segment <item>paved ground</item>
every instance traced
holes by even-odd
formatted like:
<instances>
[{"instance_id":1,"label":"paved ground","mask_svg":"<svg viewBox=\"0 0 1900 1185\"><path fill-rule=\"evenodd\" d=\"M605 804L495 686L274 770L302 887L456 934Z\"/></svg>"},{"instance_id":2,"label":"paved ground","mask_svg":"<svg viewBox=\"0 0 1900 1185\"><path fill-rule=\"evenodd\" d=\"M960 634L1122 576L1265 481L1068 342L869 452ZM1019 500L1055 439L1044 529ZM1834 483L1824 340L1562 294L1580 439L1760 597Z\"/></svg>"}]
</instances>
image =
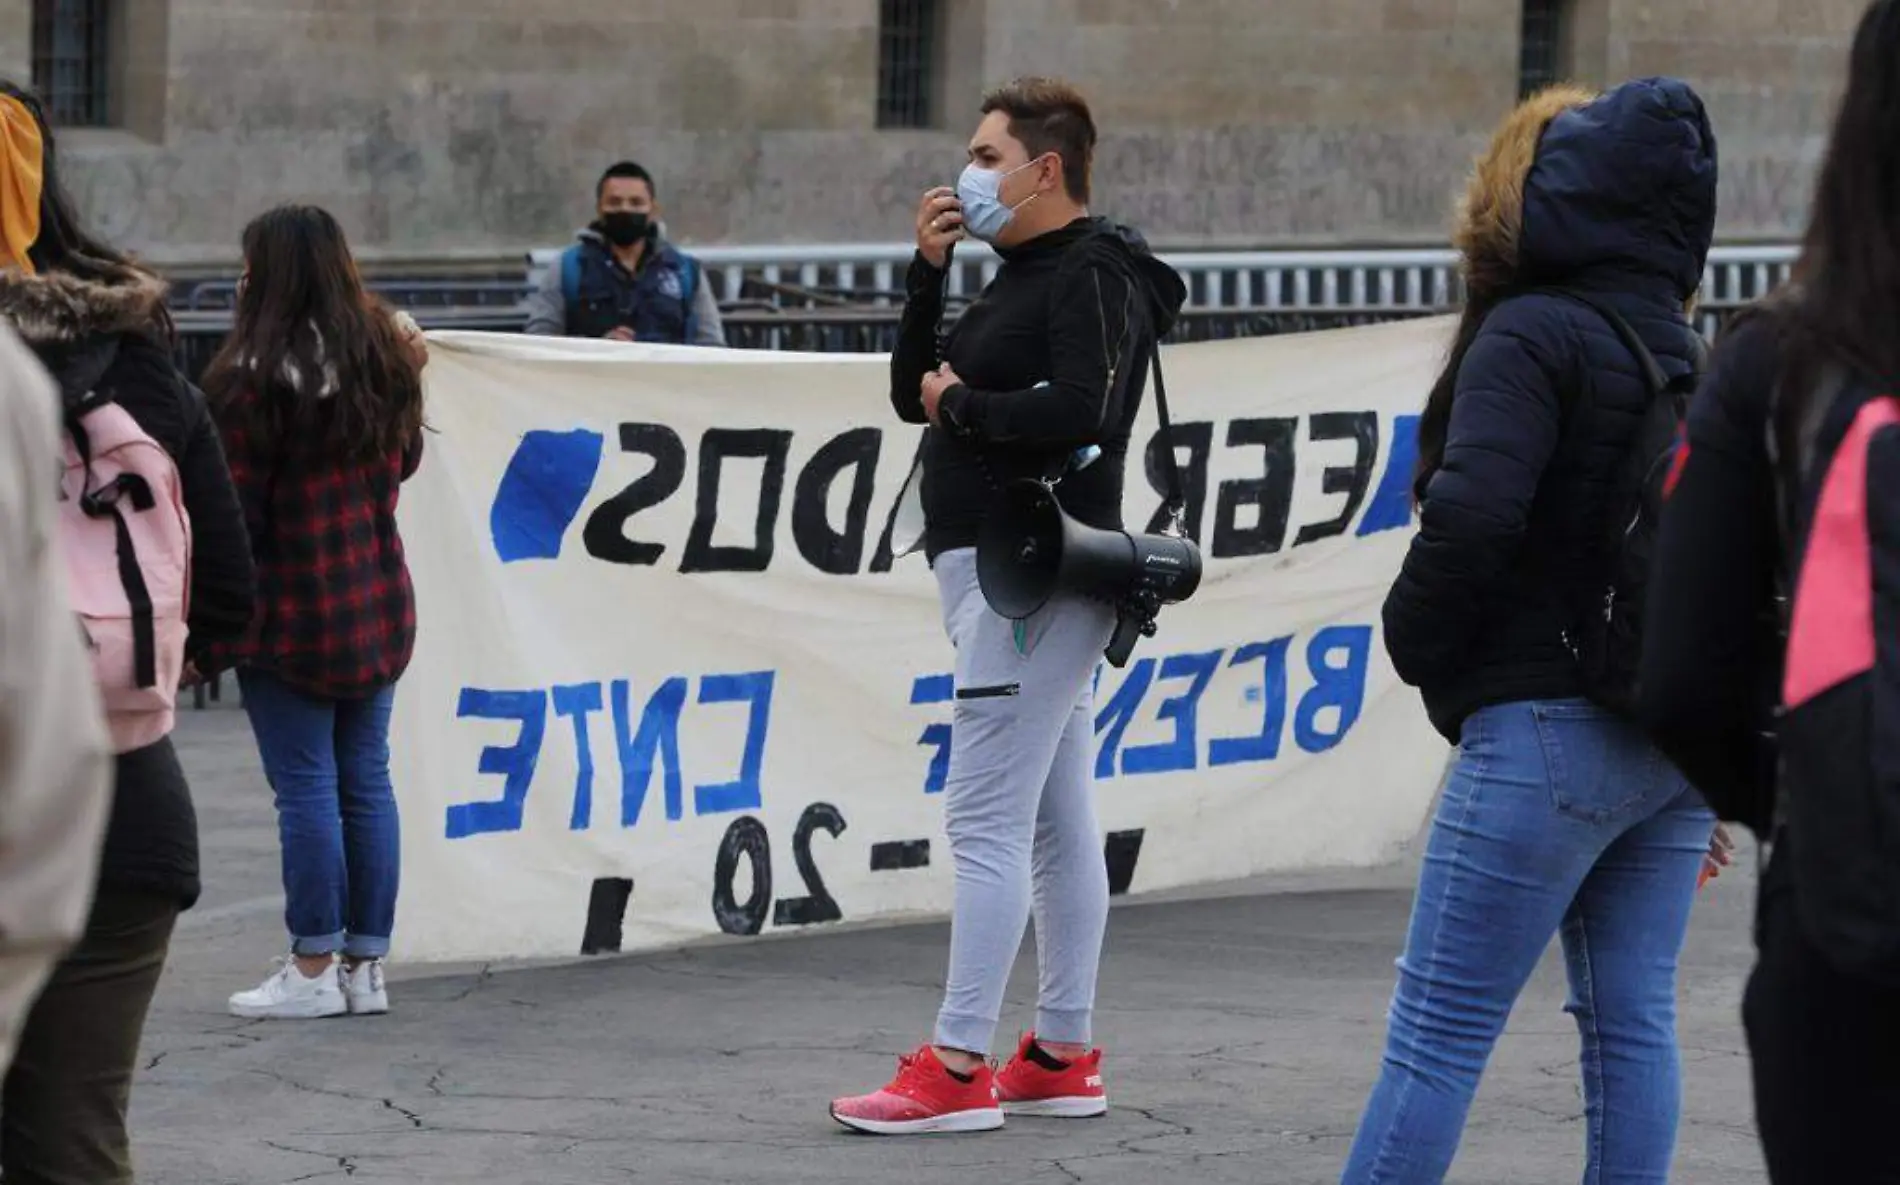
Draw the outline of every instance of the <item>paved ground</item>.
<instances>
[{"instance_id":1,"label":"paved ground","mask_svg":"<svg viewBox=\"0 0 1900 1185\"><path fill-rule=\"evenodd\" d=\"M995 1135L896 1142L851 1137L832 1127L822 1108L830 1093L876 1085L932 1015L946 940L942 926L861 931L534 968L401 969L393 979L396 1012L386 1018L278 1025L236 1022L221 1011L227 993L257 980L280 945L273 818L240 715L219 709L188 714L180 737L198 794L207 868L207 897L181 930L147 1035L147 1065L134 1096L135 1137L144 1185L263 1185L294 1182L791 1183L806 1182L1321 1182L1335 1179L1377 1058L1385 1002L1407 907L1408 870L1256 886L1245 896L1120 906L1111 927L1100 1014L1116 1108L1106 1120L1076 1124L1020 1122ZM1677 1185L1755 1185L1761 1181L1736 1007L1750 954L1746 921L1753 884L1736 874L1705 892L1685 961L1683 1038L1689 1070ZM1560 969L1549 961L1520 1006L1485 1082L1453 1181L1521 1184L1579 1179L1582 1124ZM1011 999L1025 1018L1034 976L1024 960Z\"/></svg>"}]
</instances>

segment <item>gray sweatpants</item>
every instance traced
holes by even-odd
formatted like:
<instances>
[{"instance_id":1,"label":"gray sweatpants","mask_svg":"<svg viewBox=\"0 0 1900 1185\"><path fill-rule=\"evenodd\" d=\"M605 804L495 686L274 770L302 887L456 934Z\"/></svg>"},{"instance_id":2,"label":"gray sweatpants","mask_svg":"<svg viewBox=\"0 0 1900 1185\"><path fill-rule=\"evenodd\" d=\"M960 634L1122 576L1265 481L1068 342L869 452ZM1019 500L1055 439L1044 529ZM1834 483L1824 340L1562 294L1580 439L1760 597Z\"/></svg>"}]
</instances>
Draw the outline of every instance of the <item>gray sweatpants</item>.
<instances>
[{"instance_id":1,"label":"gray sweatpants","mask_svg":"<svg viewBox=\"0 0 1900 1185\"><path fill-rule=\"evenodd\" d=\"M1003 618L990 610L978 586L974 549L961 549L940 554L934 565L948 634L956 649L953 730L945 802L946 823L956 874L951 950L945 996L933 1039L938 1046L988 1055L1007 984L1033 906L1040 972L1036 1033L1053 1043L1090 1043L1091 1015L1109 904L1106 866L1093 803L1093 684L1095 671L1115 623L1110 606L1061 596L1024 623Z\"/></svg>"}]
</instances>

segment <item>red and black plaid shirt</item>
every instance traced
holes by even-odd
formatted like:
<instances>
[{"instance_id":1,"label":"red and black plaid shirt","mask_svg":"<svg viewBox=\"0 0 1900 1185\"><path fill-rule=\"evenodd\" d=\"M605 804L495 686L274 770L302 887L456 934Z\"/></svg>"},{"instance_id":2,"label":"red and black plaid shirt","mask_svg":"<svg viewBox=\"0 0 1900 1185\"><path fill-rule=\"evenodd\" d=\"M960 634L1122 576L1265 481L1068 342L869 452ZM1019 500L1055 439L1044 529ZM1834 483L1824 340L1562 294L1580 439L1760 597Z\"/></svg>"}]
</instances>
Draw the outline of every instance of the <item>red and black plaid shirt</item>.
<instances>
[{"instance_id":1,"label":"red and black plaid shirt","mask_svg":"<svg viewBox=\"0 0 1900 1185\"><path fill-rule=\"evenodd\" d=\"M309 694L338 699L362 698L396 681L411 661L416 625L415 597L395 516L400 486L417 468L423 451L420 436L408 447L371 462L332 462L312 457L308 448L278 449L249 430L251 395L240 396L220 417L220 429L229 465L243 504L259 576L257 610L246 641L211 656L218 668L239 665L267 670Z\"/></svg>"}]
</instances>

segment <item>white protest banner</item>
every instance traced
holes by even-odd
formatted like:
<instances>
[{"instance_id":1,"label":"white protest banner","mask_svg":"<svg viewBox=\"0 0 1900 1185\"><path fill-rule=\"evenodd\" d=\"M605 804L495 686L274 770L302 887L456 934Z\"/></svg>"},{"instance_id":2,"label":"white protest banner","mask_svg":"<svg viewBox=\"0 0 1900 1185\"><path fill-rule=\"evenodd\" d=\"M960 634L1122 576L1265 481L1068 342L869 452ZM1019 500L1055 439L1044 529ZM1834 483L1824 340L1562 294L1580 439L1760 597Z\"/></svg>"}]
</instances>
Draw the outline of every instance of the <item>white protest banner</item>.
<instances>
[{"instance_id":1,"label":"white protest banner","mask_svg":"<svg viewBox=\"0 0 1900 1185\"><path fill-rule=\"evenodd\" d=\"M420 605L418 650L400 691L393 738L405 844L397 943L406 959L564 956L592 945L638 949L715 936L944 913L953 884L939 801L948 758L951 653L922 555L890 560L893 518L922 433L890 412L884 357L709 351L470 334L431 337L428 456L402 496L401 522ZM1445 348L1447 324L1434 320L1293 336L1169 347L1166 357L1192 528L1206 553L1207 577L1192 601L1167 608L1126 669L1103 668L1097 688L1097 773L1105 855L1118 894L1301 869L1379 863L1419 827L1447 754L1383 655L1378 609L1409 538L1415 413ZM1129 468L1127 522L1140 530L1158 510L1159 470L1139 458L1157 435L1150 399Z\"/></svg>"}]
</instances>

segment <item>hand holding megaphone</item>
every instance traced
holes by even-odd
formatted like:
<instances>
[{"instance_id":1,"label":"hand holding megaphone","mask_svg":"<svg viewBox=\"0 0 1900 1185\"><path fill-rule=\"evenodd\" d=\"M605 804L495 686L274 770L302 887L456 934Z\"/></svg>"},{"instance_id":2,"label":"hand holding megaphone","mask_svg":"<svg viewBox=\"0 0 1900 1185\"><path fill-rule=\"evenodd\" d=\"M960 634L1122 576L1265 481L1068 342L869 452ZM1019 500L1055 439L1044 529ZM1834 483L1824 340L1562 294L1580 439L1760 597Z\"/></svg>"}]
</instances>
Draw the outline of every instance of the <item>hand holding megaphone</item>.
<instances>
[{"instance_id":1,"label":"hand holding megaphone","mask_svg":"<svg viewBox=\"0 0 1900 1185\"><path fill-rule=\"evenodd\" d=\"M932 266L942 269L948 266L950 253L956 241L964 236L961 205L953 187L939 186L926 191L920 202L915 227L917 249Z\"/></svg>"}]
</instances>

